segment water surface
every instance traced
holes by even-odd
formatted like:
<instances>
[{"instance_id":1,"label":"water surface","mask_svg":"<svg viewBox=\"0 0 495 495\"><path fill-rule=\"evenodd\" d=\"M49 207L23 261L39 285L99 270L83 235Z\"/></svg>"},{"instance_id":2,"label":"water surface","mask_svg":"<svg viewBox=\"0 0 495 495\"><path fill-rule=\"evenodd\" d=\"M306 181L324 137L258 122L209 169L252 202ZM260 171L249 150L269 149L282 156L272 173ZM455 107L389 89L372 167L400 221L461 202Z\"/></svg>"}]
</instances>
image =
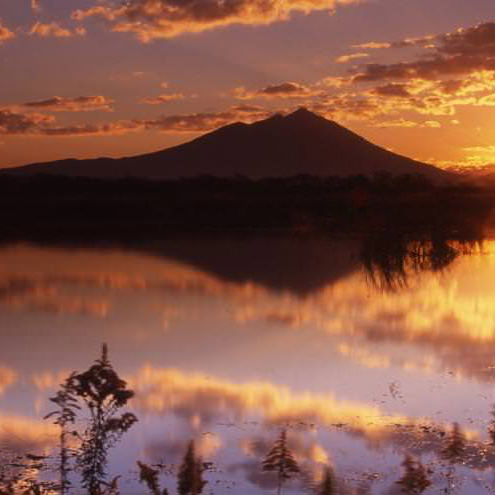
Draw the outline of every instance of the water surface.
<instances>
[{"instance_id":1,"label":"water surface","mask_svg":"<svg viewBox=\"0 0 495 495\"><path fill-rule=\"evenodd\" d=\"M277 478L260 470L263 458L282 428L287 428L290 445L304 473L285 487L287 493L303 493L320 479L324 465L332 465L347 493L396 493L404 453L412 453L432 468L434 486L425 493L439 493L448 486L447 473L453 470L442 454L453 422L460 423L466 442L466 458L454 466L458 493L485 494L494 481L492 449L488 432L494 402L495 284L495 242L486 242L481 251L459 257L442 271L415 273L394 289L375 285L360 263L360 245L354 240L268 239L175 240L131 248L103 247L43 247L21 243L0 247L0 446L12 451L54 453L57 443L56 431L42 418L51 408L48 399L71 370L85 370L98 355L102 342L107 342L114 367L137 393L129 407L140 419L111 455L110 472L122 474L121 493L138 494L146 492L137 482L136 460L167 465L172 473L180 462L189 440L194 439L203 458L211 463L206 493L227 494L274 493ZM174 493L175 477L163 474L164 483Z\"/></svg>"}]
</instances>

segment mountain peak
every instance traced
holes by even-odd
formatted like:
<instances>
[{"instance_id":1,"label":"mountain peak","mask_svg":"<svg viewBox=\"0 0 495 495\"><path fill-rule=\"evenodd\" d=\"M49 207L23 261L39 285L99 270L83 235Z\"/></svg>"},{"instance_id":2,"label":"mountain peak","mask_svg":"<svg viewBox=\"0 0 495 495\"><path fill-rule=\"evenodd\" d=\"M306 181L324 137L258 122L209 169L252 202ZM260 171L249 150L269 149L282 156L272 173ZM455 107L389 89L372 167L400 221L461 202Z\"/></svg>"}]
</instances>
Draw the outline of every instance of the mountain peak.
<instances>
[{"instance_id":1,"label":"mountain peak","mask_svg":"<svg viewBox=\"0 0 495 495\"><path fill-rule=\"evenodd\" d=\"M320 116L308 110L307 108L303 107L299 107L299 108L285 117L286 119L297 120L319 119L323 119Z\"/></svg>"},{"instance_id":2,"label":"mountain peak","mask_svg":"<svg viewBox=\"0 0 495 495\"><path fill-rule=\"evenodd\" d=\"M284 117L284 120L288 123L294 124L298 127L313 128L326 128L330 124L335 124L335 122L327 120L322 116L316 113L311 112L311 111L304 107L301 107L289 114Z\"/></svg>"},{"instance_id":3,"label":"mountain peak","mask_svg":"<svg viewBox=\"0 0 495 495\"><path fill-rule=\"evenodd\" d=\"M208 175L222 177L241 175L253 178L276 177L288 177L302 174L320 176L372 175L382 171L396 175L405 174L423 174L435 179L448 179L451 175L433 167L392 153L371 143L342 126L302 107L285 116L278 114L251 124L232 124L178 146L150 154L117 160L83 160L73 163L58 163L36 164L8 171L17 174L41 173L96 177L144 177L156 179L170 179Z\"/></svg>"},{"instance_id":4,"label":"mountain peak","mask_svg":"<svg viewBox=\"0 0 495 495\"><path fill-rule=\"evenodd\" d=\"M296 116L300 116L309 115L316 116L316 114L312 112L305 107L302 106L290 114L288 115Z\"/></svg>"}]
</instances>

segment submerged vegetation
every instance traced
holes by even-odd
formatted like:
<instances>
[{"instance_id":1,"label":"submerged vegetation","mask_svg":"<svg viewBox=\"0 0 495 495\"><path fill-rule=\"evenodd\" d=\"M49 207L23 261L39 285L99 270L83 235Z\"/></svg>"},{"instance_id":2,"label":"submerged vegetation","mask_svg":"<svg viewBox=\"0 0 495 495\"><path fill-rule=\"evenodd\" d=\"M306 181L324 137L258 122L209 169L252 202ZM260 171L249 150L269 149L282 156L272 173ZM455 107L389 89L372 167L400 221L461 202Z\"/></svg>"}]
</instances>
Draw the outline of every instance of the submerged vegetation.
<instances>
[{"instance_id":1,"label":"submerged vegetation","mask_svg":"<svg viewBox=\"0 0 495 495\"><path fill-rule=\"evenodd\" d=\"M109 481L106 470L110 450L137 421L137 417L129 411L121 412L128 404L134 394L120 377L109 360L107 346L103 345L101 355L87 371L69 375L51 401L58 407L43 419L52 421L59 429L59 454L38 455L0 450L0 495L66 495L70 493L92 495L120 495L119 482L120 474ZM423 447L415 440L411 445L403 441L402 475L389 490L389 494L419 495L430 493L429 489L448 494L461 493L462 476L457 473L457 467L469 467L481 462L486 468L495 468L495 454L491 440L485 443L469 441L460 426L455 422L449 430L436 430L427 425L418 426L425 437ZM259 471L273 474L277 495L281 494L286 483L298 480L298 493L313 493L317 495L360 495L372 493L371 483L380 476L367 477L368 484L353 484L351 480L337 476L331 463L322 466L321 477L307 481L310 474L301 467L292 448L287 429L292 426L288 424L281 429L278 437L259 464ZM208 483L207 475L214 463L204 461L196 452L195 442L191 440L188 444L180 466L172 467L161 464L150 465L139 460L135 463L138 469L137 478L145 491L150 495L169 495L169 489L162 486L160 475L176 475L176 494L181 495L201 495ZM55 471L59 472L59 480L44 480ZM493 434L493 424L487 428L489 439ZM424 464L421 455L427 455L429 462ZM436 443L434 457L428 454Z\"/></svg>"},{"instance_id":2,"label":"submerged vegetation","mask_svg":"<svg viewBox=\"0 0 495 495\"><path fill-rule=\"evenodd\" d=\"M440 235L431 236L425 235L420 238L414 238L408 235L397 235L391 234L371 235L363 239L360 255L360 260L369 280L373 286L381 290L397 291L406 287L410 278L423 272L441 272L445 269L460 256L477 252L483 250L483 238L481 233L468 239L456 239L444 238Z\"/></svg>"},{"instance_id":3,"label":"submerged vegetation","mask_svg":"<svg viewBox=\"0 0 495 495\"><path fill-rule=\"evenodd\" d=\"M264 471L274 471L277 475L277 494L280 495L284 483L298 473L300 473L300 469L294 457L287 444L287 435L286 430L282 430L279 437L264 459L262 466Z\"/></svg>"}]
</instances>

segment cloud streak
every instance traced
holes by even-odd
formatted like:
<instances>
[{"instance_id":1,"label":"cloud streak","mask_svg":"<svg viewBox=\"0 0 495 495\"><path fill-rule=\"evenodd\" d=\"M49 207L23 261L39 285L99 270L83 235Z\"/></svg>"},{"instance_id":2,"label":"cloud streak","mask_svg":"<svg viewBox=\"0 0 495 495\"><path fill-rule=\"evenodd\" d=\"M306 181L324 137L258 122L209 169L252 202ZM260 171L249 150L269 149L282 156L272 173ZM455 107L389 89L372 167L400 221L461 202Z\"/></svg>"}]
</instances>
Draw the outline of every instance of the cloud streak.
<instances>
[{"instance_id":1,"label":"cloud streak","mask_svg":"<svg viewBox=\"0 0 495 495\"><path fill-rule=\"evenodd\" d=\"M15 371L9 368L4 367L0 367L0 396L2 396L8 388L14 384L17 379L17 375Z\"/></svg>"},{"instance_id":2,"label":"cloud streak","mask_svg":"<svg viewBox=\"0 0 495 495\"><path fill-rule=\"evenodd\" d=\"M336 7L357 2L357 0L229 0L225 1L215 0L206 2L199 0L130 0L123 4L108 0L104 0L85 10L76 10L72 15L73 19L81 21L93 17L104 18L109 24L112 31L132 33L142 42L148 42L155 39L176 37L185 33L198 33L217 28L232 25L266 25L279 21L286 21L296 12L307 14L313 11L333 11Z\"/></svg>"},{"instance_id":3,"label":"cloud streak","mask_svg":"<svg viewBox=\"0 0 495 495\"><path fill-rule=\"evenodd\" d=\"M52 37L57 38L68 38L76 36L86 36L86 29L82 27L78 27L73 30L66 28L64 28L55 22L50 23L46 23L36 22L28 33L33 36L37 36L43 38L48 38Z\"/></svg>"},{"instance_id":4,"label":"cloud streak","mask_svg":"<svg viewBox=\"0 0 495 495\"><path fill-rule=\"evenodd\" d=\"M310 98L316 96L321 95L323 91L295 82L285 82L278 84L270 85L258 90L250 91L243 87L236 88L232 91L232 95L236 98L246 100L261 98L268 99L293 99Z\"/></svg>"},{"instance_id":5,"label":"cloud streak","mask_svg":"<svg viewBox=\"0 0 495 495\"><path fill-rule=\"evenodd\" d=\"M417 78L427 80L435 80L440 77L458 75L479 71L495 71L495 22L487 22L468 28L459 29L455 32L420 38L407 39L400 42L391 43L390 47L422 46L426 45L430 51L415 61L386 64L367 64L363 71L355 75L354 82L366 82L403 79L407 80Z\"/></svg>"},{"instance_id":6,"label":"cloud streak","mask_svg":"<svg viewBox=\"0 0 495 495\"><path fill-rule=\"evenodd\" d=\"M355 53L353 54L348 54L340 56L336 59L336 63L341 63L341 64L350 62L356 60L369 57L369 53Z\"/></svg>"},{"instance_id":7,"label":"cloud streak","mask_svg":"<svg viewBox=\"0 0 495 495\"><path fill-rule=\"evenodd\" d=\"M152 105L158 105L168 103L172 101L183 100L186 97L181 93L172 93L170 94L162 94L156 97L149 97L143 98L140 102L145 104Z\"/></svg>"},{"instance_id":8,"label":"cloud streak","mask_svg":"<svg viewBox=\"0 0 495 495\"><path fill-rule=\"evenodd\" d=\"M0 109L0 135L73 136L85 136L116 135L139 131L160 131L174 133L204 133L235 122L251 123L269 116L270 112L258 106L238 105L224 111L183 114L162 115L152 119L121 120L103 123L83 123L60 126L52 115L40 113L23 112L16 107ZM35 106L52 111L84 111L100 109L105 109L110 104L110 100L97 100L97 104L92 106L87 102L85 107L71 99L59 101L53 99L30 103Z\"/></svg>"},{"instance_id":9,"label":"cloud streak","mask_svg":"<svg viewBox=\"0 0 495 495\"><path fill-rule=\"evenodd\" d=\"M15 38L15 34L9 29L5 26L4 26L1 17L0 20L0 44L11 39Z\"/></svg>"},{"instance_id":10,"label":"cloud streak","mask_svg":"<svg viewBox=\"0 0 495 495\"><path fill-rule=\"evenodd\" d=\"M72 98L66 97L55 96L48 99L24 103L24 107L37 109L46 111L69 112L77 112L101 110L108 111L112 110L111 106L115 101L102 96L81 96Z\"/></svg>"}]
</instances>

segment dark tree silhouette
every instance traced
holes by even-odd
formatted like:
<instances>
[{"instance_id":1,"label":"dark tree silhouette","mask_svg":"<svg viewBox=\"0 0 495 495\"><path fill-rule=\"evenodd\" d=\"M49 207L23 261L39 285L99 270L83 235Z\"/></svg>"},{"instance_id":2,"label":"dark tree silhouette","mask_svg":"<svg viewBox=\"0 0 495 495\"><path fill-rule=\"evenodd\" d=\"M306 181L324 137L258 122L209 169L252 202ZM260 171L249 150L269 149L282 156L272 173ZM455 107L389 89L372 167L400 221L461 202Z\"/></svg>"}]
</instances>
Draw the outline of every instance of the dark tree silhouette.
<instances>
[{"instance_id":1,"label":"dark tree silhouette","mask_svg":"<svg viewBox=\"0 0 495 495\"><path fill-rule=\"evenodd\" d=\"M290 479L292 475L300 472L299 467L287 445L287 435L285 430L282 430L277 440L271 449L267 454L262 465L263 471L273 471L277 473L278 479L277 494L280 495L284 482Z\"/></svg>"},{"instance_id":2,"label":"dark tree silhouette","mask_svg":"<svg viewBox=\"0 0 495 495\"><path fill-rule=\"evenodd\" d=\"M334 472L330 466L327 466L325 469L323 479L318 490L318 495L336 495L336 485Z\"/></svg>"},{"instance_id":3,"label":"dark tree silhouette","mask_svg":"<svg viewBox=\"0 0 495 495\"><path fill-rule=\"evenodd\" d=\"M450 432L445 441L445 445L441 453L442 457L447 461L449 465L446 473L447 483L448 485L445 493L451 493L455 484L456 473L456 469L455 465L463 462L466 446L466 439L458 423L454 423Z\"/></svg>"},{"instance_id":4,"label":"dark tree silhouette","mask_svg":"<svg viewBox=\"0 0 495 495\"><path fill-rule=\"evenodd\" d=\"M461 463L463 459L465 451L466 445L466 440L464 435L458 423L454 423L451 431L448 436L446 440L445 446L442 452L443 457L452 464Z\"/></svg>"},{"instance_id":5,"label":"dark tree silhouette","mask_svg":"<svg viewBox=\"0 0 495 495\"><path fill-rule=\"evenodd\" d=\"M491 441L491 445L495 447L495 405L494 405L491 412L492 419L490 422L488 429L488 433Z\"/></svg>"},{"instance_id":6,"label":"dark tree silhouette","mask_svg":"<svg viewBox=\"0 0 495 495\"><path fill-rule=\"evenodd\" d=\"M194 442L192 440L189 444L181 466L180 467L178 477L178 491L179 495L197 495L201 494L204 487L207 483L203 478L203 473L205 469L204 465L200 457L196 457Z\"/></svg>"},{"instance_id":7,"label":"dark tree silhouette","mask_svg":"<svg viewBox=\"0 0 495 495\"><path fill-rule=\"evenodd\" d=\"M407 495L420 495L431 485L431 481L429 480L427 471L421 462L413 459L410 455L406 455L402 465L404 469L404 473L401 479L397 482L401 487L401 492Z\"/></svg>"},{"instance_id":8,"label":"dark tree silhouette","mask_svg":"<svg viewBox=\"0 0 495 495\"><path fill-rule=\"evenodd\" d=\"M139 468L139 481L147 486L151 494L152 495L168 495L168 491L165 487L161 492L159 481L159 470L155 469L148 465L137 460L137 464Z\"/></svg>"},{"instance_id":9,"label":"dark tree silhouette","mask_svg":"<svg viewBox=\"0 0 495 495\"><path fill-rule=\"evenodd\" d=\"M72 385L74 374L71 374L65 381L54 397L50 398L50 401L57 405L57 409L46 415L44 419L54 418L54 424L58 425L60 430L59 439L59 458L60 488L60 495L64 495L69 490L70 484L68 476L71 469L69 463L72 452L68 442L68 437L77 433L74 431L70 432L67 428L75 423L77 411L81 409L77 402Z\"/></svg>"},{"instance_id":10,"label":"dark tree silhouette","mask_svg":"<svg viewBox=\"0 0 495 495\"><path fill-rule=\"evenodd\" d=\"M101 485L109 485L105 482L108 451L137 420L134 414L127 412L117 416L117 411L126 405L133 396L134 392L126 388L126 382L120 378L108 359L108 352L106 344L103 344L101 357L86 371L79 374L73 374L71 381L71 389L75 395L83 401L90 413L90 418L87 426L81 438L81 446L77 456L77 465L82 475L82 484L88 491L88 495L101 495Z\"/></svg>"}]
</instances>

